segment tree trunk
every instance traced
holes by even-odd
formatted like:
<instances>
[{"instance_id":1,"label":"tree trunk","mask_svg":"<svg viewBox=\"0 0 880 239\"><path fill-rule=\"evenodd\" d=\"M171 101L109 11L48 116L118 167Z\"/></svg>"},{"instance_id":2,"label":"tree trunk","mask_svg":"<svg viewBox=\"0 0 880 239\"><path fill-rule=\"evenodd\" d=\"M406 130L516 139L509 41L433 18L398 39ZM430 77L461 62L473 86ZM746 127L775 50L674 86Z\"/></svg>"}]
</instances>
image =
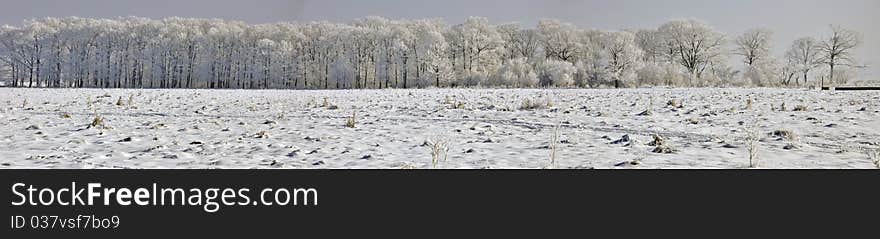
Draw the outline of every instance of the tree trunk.
<instances>
[{"instance_id":1,"label":"tree trunk","mask_svg":"<svg viewBox=\"0 0 880 239\"><path fill-rule=\"evenodd\" d=\"M11 65L12 83L12 87L17 87L17 81L16 68L14 63L12 64Z\"/></svg>"},{"instance_id":2,"label":"tree trunk","mask_svg":"<svg viewBox=\"0 0 880 239\"><path fill-rule=\"evenodd\" d=\"M408 60L407 56L404 56L403 65L403 88L405 89L407 88L408 70Z\"/></svg>"},{"instance_id":3,"label":"tree trunk","mask_svg":"<svg viewBox=\"0 0 880 239\"><path fill-rule=\"evenodd\" d=\"M804 78L803 77L804 81L804 85L806 85L808 81L807 82L808 76L808 72L806 71L805 70L803 74ZM799 86L800 85L799 82L798 83L796 79L796 84Z\"/></svg>"},{"instance_id":4,"label":"tree trunk","mask_svg":"<svg viewBox=\"0 0 880 239\"><path fill-rule=\"evenodd\" d=\"M834 74L835 64L830 64L830 70L829 83L832 84L834 83ZM819 87L824 87L824 81L823 84Z\"/></svg>"}]
</instances>

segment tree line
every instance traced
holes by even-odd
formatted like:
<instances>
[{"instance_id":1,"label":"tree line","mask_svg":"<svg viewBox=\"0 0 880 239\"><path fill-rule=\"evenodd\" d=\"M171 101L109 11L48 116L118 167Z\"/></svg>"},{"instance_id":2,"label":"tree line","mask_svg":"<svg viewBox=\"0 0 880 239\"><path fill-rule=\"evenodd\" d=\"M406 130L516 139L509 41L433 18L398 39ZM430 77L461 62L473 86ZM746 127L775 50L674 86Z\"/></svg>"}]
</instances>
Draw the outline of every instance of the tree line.
<instances>
[{"instance_id":1,"label":"tree line","mask_svg":"<svg viewBox=\"0 0 880 239\"><path fill-rule=\"evenodd\" d=\"M807 37L795 40L782 58L771 55L773 33L765 29L753 29L732 38L697 20L672 20L655 29L604 31L578 28L572 24L550 19L542 20L533 28L525 28L516 23L493 25L486 18L470 17L460 24L450 25L439 19L395 20L378 17L368 17L345 24L326 22L263 24L253 25L238 21L211 19L168 18L158 20L133 17L102 19L69 17L28 20L19 26L3 26L0 30L0 79L15 87L171 88L298 89L347 89L437 87L616 87L671 86L690 87L727 86L813 86L817 84L840 83L852 77L852 68L859 66L851 53L863 42L857 32L832 25L830 35L822 39ZM731 65L731 56L742 60L742 65Z\"/></svg>"}]
</instances>

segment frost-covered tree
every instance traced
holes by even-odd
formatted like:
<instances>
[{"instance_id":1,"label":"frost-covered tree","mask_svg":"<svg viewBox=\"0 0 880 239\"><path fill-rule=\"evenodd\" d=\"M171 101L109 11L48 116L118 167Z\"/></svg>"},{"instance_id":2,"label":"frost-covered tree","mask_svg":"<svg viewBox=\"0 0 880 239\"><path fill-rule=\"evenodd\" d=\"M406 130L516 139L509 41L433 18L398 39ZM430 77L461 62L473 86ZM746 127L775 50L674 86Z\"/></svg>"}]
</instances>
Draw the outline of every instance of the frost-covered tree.
<instances>
[{"instance_id":1,"label":"frost-covered tree","mask_svg":"<svg viewBox=\"0 0 880 239\"><path fill-rule=\"evenodd\" d=\"M702 75L721 55L725 53L724 47L726 38L724 34L716 31L708 25L702 22L695 20L674 20L663 25L658 29L666 43L670 58L681 65L689 71L695 78L699 79Z\"/></svg>"},{"instance_id":2,"label":"frost-covered tree","mask_svg":"<svg viewBox=\"0 0 880 239\"><path fill-rule=\"evenodd\" d=\"M603 35L602 42L603 49L607 52L609 71L611 74L615 89L621 87L624 83L628 83L635 79L635 70L639 67L643 52L636 44L634 34L624 31L607 33Z\"/></svg>"},{"instance_id":3,"label":"frost-covered tree","mask_svg":"<svg viewBox=\"0 0 880 239\"><path fill-rule=\"evenodd\" d=\"M417 74L421 83L420 86L434 85L436 87L441 87L441 84L448 84L453 76L451 60L445 56L449 50L449 46L443 34L446 25L441 21L437 19L432 20L422 20L416 22L417 27L415 28L416 48L418 53ZM475 51L474 54L479 58L481 51Z\"/></svg>"},{"instance_id":4,"label":"frost-covered tree","mask_svg":"<svg viewBox=\"0 0 880 239\"><path fill-rule=\"evenodd\" d=\"M538 83L538 75L534 70L531 63L530 64L524 56L519 58L511 59L504 62L487 86L500 86L523 87L535 87Z\"/></svg>"},{"instance_id":5,"label":"frost-covered tree","mask_svg":"<svg viewBox=\"0 0 880 239\"><path fill-rule=\"evenodd\" d=\"M547 60L539 65L539 84L543 86L568 87L573 86L574 82L573 77L577 70L572 63L560 60Z\"/></svg>"},{"instance_id":6,"label":"frost-covered tree","mask_svg":"<svg viewBox=\"0 0 880 239\"><path fill-rule=\"evenodd\" d=\"M497 66L501 63L498 56L502 54L500 51L504 43L502 37L495 28L495 27L489 24L488 19L481 17L470 17L463 23L452 27L450 32L447 36L451 46L453 64L460 70L458 75L465 75L477 72L485 76L494 71Z\"/></svg>"},{"instance_id":7,"label":"frost-covered tree","mask_svg":"<svg viewBox=\"0 0 880 239\"><path fill-rule=\"evenodd\" d=\"M759 63L761 61L767 60L766 58L770 57L772 34L770 30L758 28L760 29L750 29L735 39L734 43L735 47L733 53L743 58L743 63L748 66L752 66Z\"/></svg>"},{"instance_id":8,"label":"frost-covered tree","mask_svg":"<svg viewBox=\"0 0 880 239\"><path fill-rule=\"evenodd\" d=\"M506 60L521 58L533 58L537 56L539 52L541 41L539 33L534 29L521 29L519 25L511 23L498 26L498 31L501 35L504 43L504 55Z\"/></svg>"},{"instance_id":9,"label":"frost-covered tree","mask_svg":"<svg viewBox=\"0 0 880 239\"><path fill-rule=\"evenodd\" d=\"M760 28L748 30L734 40L735 47L732 54L742 57L742 61L746 68L743 75L745 79L749 84L757 86L770 86L777 83L776 78L779 78L778 71L780 67L778 62L771 54L772 31Z\"/></svg>"},{"instance_id":10,"label":"frost-covered tree","mask_svg":"<svg viewBox=\"0 0 880 239\"><path fill-rule=\"evenodd\" d=\"M635 44L643 51L642 59L643 62L657 62L663 60L664 44L665 40L663 39L661 34L657 30L650 29L646 30L639 30L635 32L634 37Z\"/></svg>"},{"instance_id":11,"label":"frost-covered tree","mask_svg":"<svg viewBox=\"0 0 880 239\"><path fill-rule=\"evenodd\" d=\"M609 52L604 49L601 43L601 38L598 37L594 38L583 38L586 39L581 45L581 49L579 50L580 58L576 63L577 72L575 76L575 83L579 86L593 88L606 83L613 77L609 63L611 62L610 59Z\"/></svg>"},{"instance_id":12,"label":"frost-covered tree","mask_svg":"<svg viewBox=\"0 0 880 239\"><path fill-rule=\"evenodd\" d=\"M546 58L571 62L575 62L580 47L580 30L570 23L564 23L557 20L546 19L539 21L537 29L540 34L543 49Z\"/></svg>"},{"instance_id":13,"label":"frost-covered tree","mask_svg":"<svg viewBox=\"0 0 880 239\"><path fill-rule=\"evenodd\" d=\"M819 43L815 38L809 37L805 37L795 40L792 44L791 48L787 50L785 54L788 65L794 71L800 71L804 85L808 83L808 77L808 73L823 63L820 58L821 50ZM795 84L800 84L796 78L795 80Z\"/></svg>"},{"instance_id":14,"label":"frost-covered tree","mask_svg":"<svg viewBox=\"0 0 880 239\"><path fill-rule=\"evenodd\" d=\"M649 85L700 86L729 85L736 71L726 64L725 36L704 23L693 20L672 21L654 29L621 32L581 29L571 24L549 19L542 20L532 29L513 24L493 25L486 18L472 17L452 27L439 19L391 20L380 17L365 17L345 24L326 22L259 24L213 19L174 18L152 19L133 17L102 19L69 17L34 19L17 26L0 26L0 80L17 87L178 88L223 88L347 89L354 88L490 86L501 87L565 86L576 85L581 87ZM834 36L823 42L803 39L795 43L781 63L769 56L769 41L763 31L752 31L738 38L736 53L744 57L748 66L741 75L758 85L786 84L792 79L791 72L798 71L805 78L818 64L829 65L827 75L851 77L855 72L840 73L840 66L856 66L851 52L860 42L856 33L834 27Z\"/></svg>"},{"instance_id":15,"label":"frost-covered tree","mask_svg":"<svg viewBox=\"0 0 880 239\"><path fill-rule=\"evenodd\" d=\"M27 56L26 51L27 49L21 41L23 32L19 29L8 25L0 27L0 55L0 61L9 68L9 78L13 87L22 86L20 82L22 78L23 69L28 63L29 58Z\"/></svg>"}]
</instances>

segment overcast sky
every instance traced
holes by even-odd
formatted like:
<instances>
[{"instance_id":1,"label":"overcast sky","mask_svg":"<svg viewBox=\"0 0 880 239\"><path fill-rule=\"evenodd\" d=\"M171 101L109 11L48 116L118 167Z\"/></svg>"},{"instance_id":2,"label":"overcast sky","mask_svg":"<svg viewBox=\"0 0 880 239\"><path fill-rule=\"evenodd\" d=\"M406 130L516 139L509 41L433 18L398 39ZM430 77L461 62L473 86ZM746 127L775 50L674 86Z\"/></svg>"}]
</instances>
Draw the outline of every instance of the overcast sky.
<instances>
[{"instance_id":1,"label":"overcast sky","mask_svg":"<svg viewBox=\"0 0 880 239\"><path fill-rule=\"evenodd\" d=\"M554 18L573 23L583 28L593 28L606 30L646 28L655 28L667 20L679 18L694 18L702 20L731 35L739 34L752 27L764 27L775 31L775 52L779 55L798 37L806 36L825 37L829 24L836 24L862 32L865 44L858 53L859 59L871 66L866 75L870 77L878 76L880 59L880 28L875 25L880 22L880 1L876 0L542 0L322 0L318 1L300 0L0 0L0 24L18 25L25 19L51 16L56 17L70 16L95 17L136 16L156 18L171 16L235 19L253 23L270 23L282 21L302 21L325 20L337 22L347 22L353 19L371 15L385 16L391 18L415 18L440 17L451 23L458 23L468 16L486 16L494 23L519 22L532 27L541 18Z\"/></svg>"}]
</instances>

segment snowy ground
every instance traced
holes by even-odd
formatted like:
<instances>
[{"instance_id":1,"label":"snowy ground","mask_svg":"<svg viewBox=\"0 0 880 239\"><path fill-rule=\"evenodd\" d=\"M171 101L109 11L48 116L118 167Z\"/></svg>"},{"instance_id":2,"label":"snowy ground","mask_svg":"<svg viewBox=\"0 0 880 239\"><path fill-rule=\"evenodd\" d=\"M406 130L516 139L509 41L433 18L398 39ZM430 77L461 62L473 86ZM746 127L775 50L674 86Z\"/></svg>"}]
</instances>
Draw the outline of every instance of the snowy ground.
<instances>
[{"instance_id":1,"label":"snowy ground","mask_svg":"<svg viewBox=\"0 0 880 239\"><path fill-rule=\"evenodd\" d=\"M314 91L32 89L2 88L0 94L0 168L432 168L431 142L448 141L448 158L438 163L435 168L748 168L749 162L746 141L748 131L759 132L758 168L874 168L865 150L880 148L880 92L822 92L803 90L759 89L516 90L466 89ZM652 134L665 138L661 149L672 149L671 153L655 153ZM551 164L552 138L558 126L556 164ZM346 119L355 112L355 128L346 127ZM523 109L525 99L535 102L536 109ZM103 124L90 127L97 116L103 119ZM786 131L790 136L777 134L773 131Z\"/></svg>"}]
</instances>

